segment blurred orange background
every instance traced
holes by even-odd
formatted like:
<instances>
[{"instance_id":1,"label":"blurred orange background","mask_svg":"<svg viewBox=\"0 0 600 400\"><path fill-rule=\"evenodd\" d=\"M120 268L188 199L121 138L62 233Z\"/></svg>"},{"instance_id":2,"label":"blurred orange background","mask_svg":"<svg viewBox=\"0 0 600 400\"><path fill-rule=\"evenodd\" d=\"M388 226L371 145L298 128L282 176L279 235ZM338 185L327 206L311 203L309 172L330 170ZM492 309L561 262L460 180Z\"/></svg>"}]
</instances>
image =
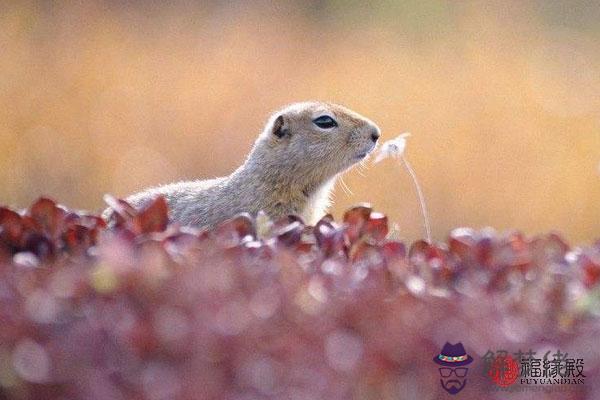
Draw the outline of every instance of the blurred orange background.
<instances>
[{"instance_id":1,"label":"blurred orange background","mask_svg":"<svg viewBox=\"0 0 600 400\"><path fill-rule=\"evenodd\" d=\"M427 0L366 2L317 0L290 4L283 2L61 2L4 2L0 7L0 204L24 207L40 195L52 196L69 207L100 210L104 192L124 196L147 186L183 179L226 175L241 163L271 111L289 102L316 99L341 103L373 119L382 127L384 141L408 130L412 133L406 153L420 180L430 209L434 237L441 239L455 226L517 228L531 234L555 229L563 232L570 241L585 243L600 235L600 3L588 1L541 1L448 2ZM424 235L414 188L405 170L389 159L362 172L355 168L343 178L353 194L336 187L334 213L337 218L351 204L366 200L391 217L403 239L413 240Z\"/></svg>"}]
</instances>

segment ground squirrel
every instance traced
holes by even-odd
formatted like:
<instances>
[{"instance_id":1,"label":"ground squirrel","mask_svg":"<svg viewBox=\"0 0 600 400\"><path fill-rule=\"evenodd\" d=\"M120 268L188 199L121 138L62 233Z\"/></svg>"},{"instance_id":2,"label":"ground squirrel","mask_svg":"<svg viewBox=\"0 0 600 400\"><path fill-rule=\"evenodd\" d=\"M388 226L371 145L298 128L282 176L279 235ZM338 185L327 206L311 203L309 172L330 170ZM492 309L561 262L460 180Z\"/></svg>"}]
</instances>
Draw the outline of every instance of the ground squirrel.
<instances>
[{"instance_id":1,"label":"ground squirrel","mask_svg":"<svg viewBox=\"0 0 600 400\"><path fill-rule=\"evenodd\" d=\"M322 216L329 205L329 195L337 176L364 158L373 150L380 135L379 129L373 122L342 106L323 102L302 102L287 106L271 116L243 164L229 176L206 180L180 182L148 189L125 199L133 206L139 208L158 195L163 195L169 204L170 221L202 228L209 228L241 212L248 212L254 215L261 210L274 219L291 214L298 214L308 223L313 224ZM104 216L109 217L110 209L105 211Z\"/></svg>"}]
</instances>

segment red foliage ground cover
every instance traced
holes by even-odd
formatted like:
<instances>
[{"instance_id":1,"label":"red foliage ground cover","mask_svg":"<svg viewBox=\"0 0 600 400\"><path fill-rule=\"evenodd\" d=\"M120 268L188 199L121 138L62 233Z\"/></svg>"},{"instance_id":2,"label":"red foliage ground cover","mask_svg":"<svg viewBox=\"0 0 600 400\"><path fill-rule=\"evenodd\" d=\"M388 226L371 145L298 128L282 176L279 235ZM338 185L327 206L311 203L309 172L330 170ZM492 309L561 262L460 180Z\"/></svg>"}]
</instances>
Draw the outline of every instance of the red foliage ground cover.
<instances>
[{"instance_id":1,"label":"red foliage ground cover","mask_svg":"<svg viewBox=\"0 0 600 400\"><path fill-rule=\"evenodd\" d=\"M166 203L160 198L139 213L121 200L112 200L115 215L108 225L99 217L67 209L45 198L20 212L0 207L0 399L429 399L447 396L441 387L437 366L431 361L446 341L462 343L475 361L470 368L467 387L455 398L521 398L590 399L599 397L600 346L600 243L583 248L571 248L557 233L530 238L517 232L499 233L492 230L455 229L444 243L415 242L409 247L387 238L387 218L363 205L347 211L340 223L327 216L313 227L292 216L279 221L242 215L208 232L168 224ZM497 387L485 374L482 356L499 348L509 351L559 349L584 360L585 385L519 386L531 392L511 393L493 391Z\"/></svg>"}]
</instances>

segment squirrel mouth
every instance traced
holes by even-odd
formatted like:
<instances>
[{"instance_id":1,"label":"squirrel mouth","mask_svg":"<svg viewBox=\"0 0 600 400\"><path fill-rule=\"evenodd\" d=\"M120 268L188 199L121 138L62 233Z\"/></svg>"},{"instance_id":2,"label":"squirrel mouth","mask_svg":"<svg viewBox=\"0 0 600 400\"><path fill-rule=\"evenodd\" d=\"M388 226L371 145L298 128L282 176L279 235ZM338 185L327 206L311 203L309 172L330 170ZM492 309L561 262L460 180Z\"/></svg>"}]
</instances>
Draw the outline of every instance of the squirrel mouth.
<instances>
[{"instance_id":1,"label":"squirrel mouth","mask_svg":"<svg viewBox=\"0 0 600 400\"><path fill-rule=\"evenodd\" d=\"M369 155L371 153L372 149L369 149L369 150L362 152L358 153L355 157L355 159L359 160L363 159Z\"/></svg>"},{"instance_id":2,"label":"squirrel mouth","mask_svg":"<svg viewBox=\"0 0 600 400\"><path fill-rule=\"evenodd\" d=\"M376 146L377 145L373 145L358 154L353 158L356 160L361 160L368 156L374 149Z\"/></svg>"}]
</instances>

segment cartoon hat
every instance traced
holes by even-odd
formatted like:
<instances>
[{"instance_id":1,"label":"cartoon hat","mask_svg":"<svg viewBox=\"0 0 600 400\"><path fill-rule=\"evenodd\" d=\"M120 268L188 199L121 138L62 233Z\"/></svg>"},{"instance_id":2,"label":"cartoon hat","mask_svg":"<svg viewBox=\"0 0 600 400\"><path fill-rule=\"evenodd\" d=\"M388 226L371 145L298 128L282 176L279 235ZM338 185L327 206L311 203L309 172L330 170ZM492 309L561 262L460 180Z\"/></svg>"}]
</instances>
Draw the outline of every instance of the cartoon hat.
<instances>
[{"instance_id":1,"label":"cartoon hat","mask_svg":"<svg viewBox=\"0 0 600 400\"><path fill-rule=\"evenodd\" d=\"M462 343L458 343L453 345L447 342L446 342L443 347L439 355L434 357L433 361L440 365L450 367L454 367L466 365L470 364L474 360L471 356L466 354L466 352Z\"/></svg>"}]
</instances>

